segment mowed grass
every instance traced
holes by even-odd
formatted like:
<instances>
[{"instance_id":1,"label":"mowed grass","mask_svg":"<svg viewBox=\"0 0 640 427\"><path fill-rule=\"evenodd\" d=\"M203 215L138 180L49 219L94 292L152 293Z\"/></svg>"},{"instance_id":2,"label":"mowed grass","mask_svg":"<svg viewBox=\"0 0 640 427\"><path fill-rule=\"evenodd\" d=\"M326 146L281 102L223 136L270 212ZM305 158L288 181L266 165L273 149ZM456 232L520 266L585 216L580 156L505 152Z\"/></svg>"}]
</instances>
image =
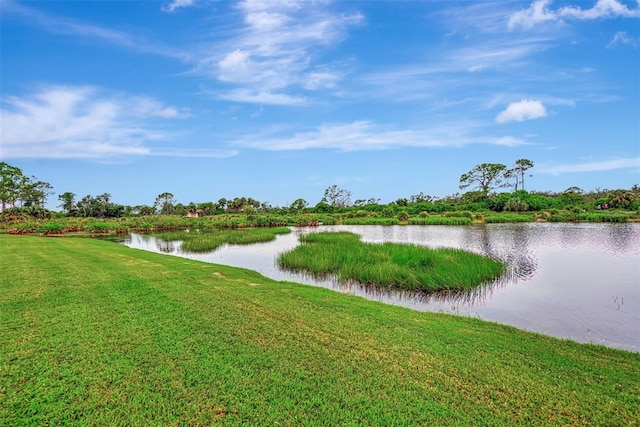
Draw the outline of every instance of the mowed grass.
<instances>
[{"instance_id":1,"label":"mowed grass","mask_svg":"<svg viewBox=\"0 0 640 427\"><path fill-rule=\"evenodd\" d=\"M456 249L446 248L433 249L421 246L386 242L382 244L365 243L361 241L358 235L347 232L323 232L300 236L301 245L280 255L277 262L281 267L295 271L305 272L318 276L332 275L342 280L351 280L376 287L431 292L442 290L465 290L470 289L497 277L504 271L504 266L498 261L473 253Z\"/></svg>"},{"instance_id":2,"label":"mowed grass","mask_svg":"<svg viewBox=\"0 0 640 427\"><path fill-rule=\"evenodd\" d=\"M0 425L125 425L130 426L219 425L638 425L640 402L640 354L554 339L475 319L434 313L422 313L341 294L327 289L269 280L251 271L136 250L100 240L0 235Z\"/></svg>"}]
</instances>

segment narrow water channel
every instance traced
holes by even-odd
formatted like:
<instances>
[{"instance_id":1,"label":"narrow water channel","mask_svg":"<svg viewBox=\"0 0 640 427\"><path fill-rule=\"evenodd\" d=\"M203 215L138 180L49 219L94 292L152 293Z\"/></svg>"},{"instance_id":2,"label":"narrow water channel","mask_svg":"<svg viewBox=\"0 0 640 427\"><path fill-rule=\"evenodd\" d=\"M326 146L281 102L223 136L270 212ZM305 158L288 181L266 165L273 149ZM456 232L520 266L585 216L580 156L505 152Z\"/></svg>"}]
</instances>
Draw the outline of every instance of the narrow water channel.
<instances>
[{"instance_id":1,"label":"narrow water channel","mask_svg":"<svg viewBox=\"0 0 640 427\"><path fill-rule=\"evenodd\" d=\"M127 246L209 262L252 269L270 278L330 288L337 291L422 311L429 311L471 316L557 337L640 352L640 224L597 224L535 223L531 224L497 224L457 227L445 226L330 226L310 228L294 228L291 234L278 236L275 241L245 246L224 246L208 254L193 254L182 251L179 242L168 242L148 236L133 234L123 242ZM278 268L275 261L279 253L296 247L300 234L338 230L354 232L362 237L363 241L381 243L386 241L417 244L432 247L455 247L487 255L504 261L509 266L504 276L471 292L456 294L437 294L429 295L397 292L377 291L351 283L341 283L334 280L316 280L305 275L287 272Z\"/></svg>"}]
</instances>

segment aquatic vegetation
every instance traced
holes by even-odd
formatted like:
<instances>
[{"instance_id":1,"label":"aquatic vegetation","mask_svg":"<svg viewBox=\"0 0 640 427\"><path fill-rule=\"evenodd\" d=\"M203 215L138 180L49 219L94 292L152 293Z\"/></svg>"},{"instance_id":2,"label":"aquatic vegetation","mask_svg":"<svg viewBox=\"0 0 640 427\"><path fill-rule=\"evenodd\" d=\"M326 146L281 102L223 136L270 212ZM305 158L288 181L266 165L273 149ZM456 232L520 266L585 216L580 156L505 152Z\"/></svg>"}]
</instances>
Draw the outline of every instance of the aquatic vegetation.
<instances>
[{"instance_id":1,"label":"aquatic vegetation","mask_svg":"<svg viewBox=\"0 0 640 427\"><path fill-rule=\"evenodd\" d=\"M396 225L400 223L399 219L395 218L373 217L366 217L362 218L347 218L343 219L342 224L345 225L381 225L385 226Z\"/></svg>"},{"instance_id":2,"label":"aquatic vegetation","mask_svg":"<svg viewBox=\"0 0 640 427\"><path fill-rule=\"evenodd\" d=\"M291 229L284 227L276 228L250 228L211 230L201 233L183 233L180 240L183 240L181 247L184 251L198 253L211 251L224 244L230 244L239 245L271 241L279 234L283 234L290 233Z\"/></svg>"},{"instance_id":3,"label":"aquatic vegetation","mask_svg":"<svg viewBox=\"0 0 640 427\"><path fill-rule=\"evenodd\" d=\"M442 248L435 249L414 245L391 243L375 244L362 242L356 234L345 232L335 233L314 233L300 237L302 244L278 257L278 265L289 270L306 272L319 276L332 275L342 280L350 280L378 287L431 292L441 290L459 290L472 288L498 276L503 272L503 265L498 261L476 254L456 249Z\"/></svg>"},{"instance_id":4,"label":"aquatic vegetation","mask_svg":"<svg viewBox=\"0 0 640 427\"><path fill-rule=\"evenodd\" d=\"M468 225L472 223L471 219L467 217L455 217L433 216L423 216L419 217L413 217L408 219L408 225L450 225L454 226L461 225Z\"/></svg>"},{"instance_id":5,"label":"aquatic vegetation","mask_svg":"<svg viewBox=\"0 0 640 427\"><path fill-rule=\"evenodd\" d=\"M493 215L489 215L484 218L485 223L511 223L528 222L532 222L535 220L531 215L525 214L502 213L504 214Z\"/></svg>"}]
</instances>

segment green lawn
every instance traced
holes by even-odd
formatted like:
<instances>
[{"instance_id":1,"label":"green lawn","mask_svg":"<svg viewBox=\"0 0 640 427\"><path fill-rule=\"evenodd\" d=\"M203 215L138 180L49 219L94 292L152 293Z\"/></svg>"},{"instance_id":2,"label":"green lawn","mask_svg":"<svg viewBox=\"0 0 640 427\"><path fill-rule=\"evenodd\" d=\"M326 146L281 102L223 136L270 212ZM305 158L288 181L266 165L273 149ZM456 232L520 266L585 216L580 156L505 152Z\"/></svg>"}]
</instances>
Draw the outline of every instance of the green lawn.
<instances>
[{"instance_id":1,"label":"green lawn","mask_svg":"<svg viewBox=\"0 0 640 427\"><path fill-rule=\"evenodd\" d=\"M230 425L639 425L640 402L640 354L558 340L471 318L411 311L315 287L276 282L251 271L145 252L99 240L0 235L0 425Z\"/></svg>"}]
</instances>

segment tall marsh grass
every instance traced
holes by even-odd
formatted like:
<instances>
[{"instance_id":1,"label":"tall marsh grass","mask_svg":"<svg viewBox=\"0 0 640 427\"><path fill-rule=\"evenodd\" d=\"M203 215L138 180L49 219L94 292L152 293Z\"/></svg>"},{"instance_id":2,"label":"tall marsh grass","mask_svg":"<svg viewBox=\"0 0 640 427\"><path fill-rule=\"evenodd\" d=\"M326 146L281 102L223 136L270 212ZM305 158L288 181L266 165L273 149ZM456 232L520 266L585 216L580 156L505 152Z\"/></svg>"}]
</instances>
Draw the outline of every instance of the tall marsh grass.
<instances>
[{"instance_id":1,"label":"tall marsh grass","mask_svg":"<svg viewBox=\"0 0 640 427\"><path fill-rule=\"evenodd\" d=\"M533 222L534 218L530 215L524 214L502 213L498 215L489 215L484 218L485 223L510 223Z\"/></svg>"},{"instance_id":2,"label":"tall marsh grass","mask_svg":"<svg viewBox=\"0 0 640 427\"><path fill-rule=\"evenodd\" d=\"M347 225L381 225L386 226L395 225L399 224L400 221L396 218L372 217L364 217L360 218L347 218L343 219L342 224Z\"/></svg>"},{"instance_id":3,"label":"tall marsh grass","mask_svg":"<svg viewBox=\"0 0 640 427\"><path fill-rule=\"evenodd\" d=\"M181 247L184 251L198 253L209 252L225 244L229 244L238 245L272 241L279 234L285 234L291 232L290 228L282 227L276 228L252 228L211 230L203 233L182 233L179 238L174 240L183 240Z\"/></svg>"},{"instance_id":4,"label":"tall marsh grass","mask_svg":"<svg viewBox=\"0 0 640 427\"><path fill-rule=\"evenodd\" d=\"M467 217L455 217L433 216L419 217L413 217L408 219L408 225L413 225L468 225L472 223L472 219Z\"/></svg>"},{"instance_id":5,"label":"tall marsh grass","mask_svg":"<svg viewBox=\"0 0 640 427\"><path fill-rule=\"evenodd\" d=\"M301 245L280 255L277 261L280 266L290 270L310 273L317 276L334 276L341 280L351 280L376 287L431 292L442 290L461 290L470 289L502 274L504 267L500 262L480 255L456 249L441 248L435 249L418 246L393 243L375 244L362 242L357 235L346 232L314 233L300 237Z\"/></svg>"}]
</instances>

